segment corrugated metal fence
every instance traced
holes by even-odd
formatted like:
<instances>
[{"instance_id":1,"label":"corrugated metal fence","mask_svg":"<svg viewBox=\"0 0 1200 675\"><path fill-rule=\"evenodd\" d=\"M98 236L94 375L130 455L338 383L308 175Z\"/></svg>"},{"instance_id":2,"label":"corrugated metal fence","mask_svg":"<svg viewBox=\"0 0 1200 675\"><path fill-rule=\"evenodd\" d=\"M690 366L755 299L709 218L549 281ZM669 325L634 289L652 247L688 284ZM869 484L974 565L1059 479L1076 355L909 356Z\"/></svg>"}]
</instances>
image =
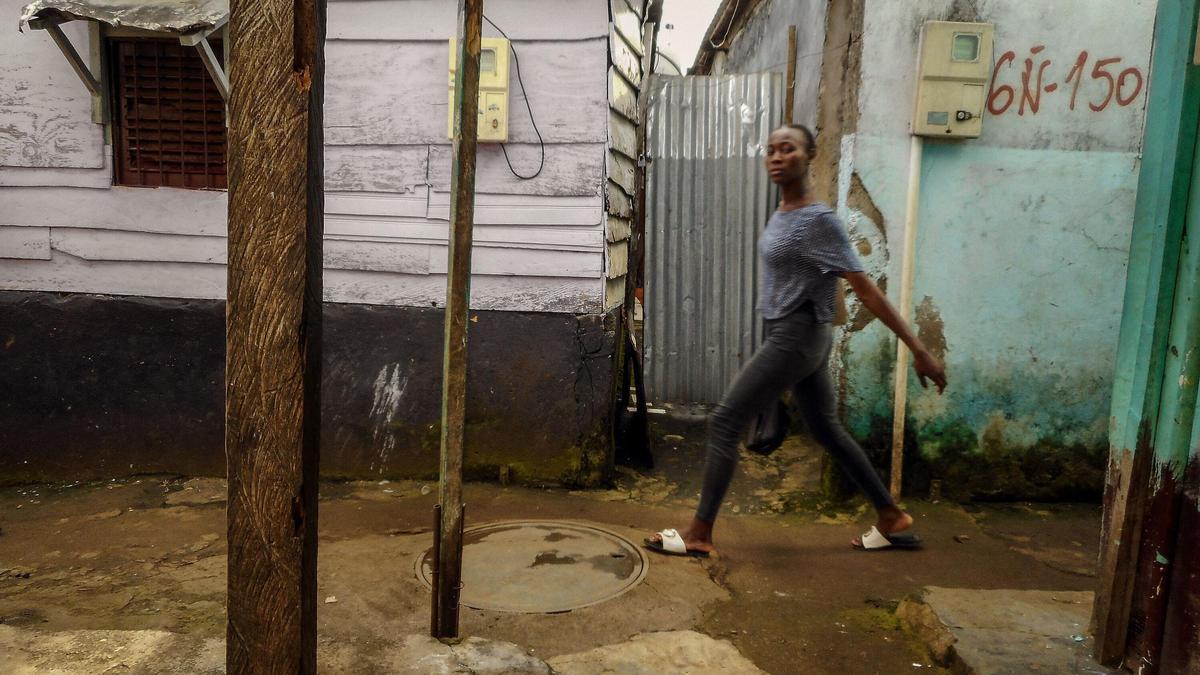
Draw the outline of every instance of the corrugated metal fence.
<instances>
[{"instance_id":1,"label":"corrugated metal fence","mask_svg":"<svg viewBox=\"0 0 1200 675\"><path fill-rule=\"evenodd\" d=\"M656 402L711 404L718 402L725 387L758 345L761 327L754 310L757 273L755 243L773 207L777 192L762 167L766 138L782 117L782 77L777 73L705 77L691 76L655 76L651 86L648 120L648 152L645 281L645 358L649 401Z\"/></svg>"}]
</instances>

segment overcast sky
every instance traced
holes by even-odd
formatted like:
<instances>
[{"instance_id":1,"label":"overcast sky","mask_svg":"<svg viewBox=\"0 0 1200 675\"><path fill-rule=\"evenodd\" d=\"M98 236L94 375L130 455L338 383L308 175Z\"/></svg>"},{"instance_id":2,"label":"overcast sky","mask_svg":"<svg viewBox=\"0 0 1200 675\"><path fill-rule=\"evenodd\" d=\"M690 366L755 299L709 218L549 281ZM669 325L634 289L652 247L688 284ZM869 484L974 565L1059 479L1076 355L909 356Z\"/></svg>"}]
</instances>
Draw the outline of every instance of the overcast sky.
<instances>
[{"instance_id":1,"label":"overcast sky","mask_svg":"<svg viewBox=\"0 0 1200 675\"><path fill-rule=\"evenodd\" d=\"M659 50L664 52L686 72L694 60L705 31L711 22L714 13L721 0L665 0L663 8L663 17L659 35Z\"/></svg>"}]
</instances>

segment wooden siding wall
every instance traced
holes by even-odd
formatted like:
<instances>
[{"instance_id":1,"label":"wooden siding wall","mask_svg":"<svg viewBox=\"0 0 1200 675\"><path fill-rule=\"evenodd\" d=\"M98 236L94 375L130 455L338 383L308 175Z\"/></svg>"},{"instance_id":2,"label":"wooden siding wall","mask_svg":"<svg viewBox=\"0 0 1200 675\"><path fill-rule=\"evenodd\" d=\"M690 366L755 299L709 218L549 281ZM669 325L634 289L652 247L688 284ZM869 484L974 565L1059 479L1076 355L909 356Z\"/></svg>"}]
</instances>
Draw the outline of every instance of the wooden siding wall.
<instances>
[{"instance_id":1,"label":"wooden siding wall","mask_svg":"<svg viewBox=\"0 0 1200 675\"><path fill-rule=\"evenodd\" d=\"M225 297L226 197L225 192L112 187L111 147L104 145L103 127L92 122L90 96L46 34L29 30L0 39L0 289L55 291L188 298ZM455 3L438 0L333 0L329 6L325 111L326 169L325 295L328 301L427 307L444 305L451 149L446 135L448 40L455 26ZM609 111L606 77L610 36L608 7L593 0L491 0L487 14L514 40L533 112L546 145L546 167L538 178L524 182L511 175L498 145L479 146L472 306L481 309L594 313L604 309L604 280L624 263L606 252L608 240L621 241L628 228L631 156L606 153L614 134L629 135L630 124ZM517 170L529 174L538 166L539 145L514 71L510 84L510 156ZM621 194L611 225L605 213L606 174L614 177L607 191ZM87 53L87 31L76 21L66 30L82 53ZM632 45L622 45L627 78L639 79ZM24 0L0 0L0 16L17 17ZM485 24L486 36L499 35Z\"/></svg>"},{"instance_id":2,"label":"wooden siding wall","mask_svg":"<svg viewBox=\"0 0 1200 675\"><path fill-rule=\"evenodd\" d=\"M636 191L639 126L638 94L642 84L644 51L642 33L645 4L642 0L610 0L612 27L609 37L608 100L608 144L605 185L607 213L606 232L607 250L605 258L605 308L610 309L621 304L625 294L625 283L629 262L629 241L632 232Z\"/></svg>"}]
</instances>

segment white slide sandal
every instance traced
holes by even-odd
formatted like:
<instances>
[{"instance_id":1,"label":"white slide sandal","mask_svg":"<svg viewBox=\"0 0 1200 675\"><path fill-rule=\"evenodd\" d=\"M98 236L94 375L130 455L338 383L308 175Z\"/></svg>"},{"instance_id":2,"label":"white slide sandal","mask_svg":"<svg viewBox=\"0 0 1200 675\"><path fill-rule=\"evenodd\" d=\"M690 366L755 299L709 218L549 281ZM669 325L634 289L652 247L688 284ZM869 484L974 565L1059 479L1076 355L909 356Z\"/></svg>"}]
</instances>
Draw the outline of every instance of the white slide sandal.
<instances>
[{"instance_id":1,"label":"white slide sandal","mask_svg":"<svg viewBox=\"0 0 1200 675\"><path fill-rule=\"evenodd\" d=\"M689 551L684 541L675 529L665 529L659 533L661 541L656 541L649 538L644 539L644 545L650 550L667 555L682 556L705 558L709 557L709 553L705 551Z\"/></svg>"},{"instance_id":2,"label":"white slide sandal","mask_svg":"<svg viewBox=\"0 0 1200 675\"><path fill-rule=\"evenodd\" d=\"M911 549L916 549L921 547L922 542L919 536L908 534L898 534L886 535L880 532L876 527L872 526L870 530L861 536L861 543L854 543L855 548L867 551L876 551L890 548Z\"/></svg>"}]
</instances>

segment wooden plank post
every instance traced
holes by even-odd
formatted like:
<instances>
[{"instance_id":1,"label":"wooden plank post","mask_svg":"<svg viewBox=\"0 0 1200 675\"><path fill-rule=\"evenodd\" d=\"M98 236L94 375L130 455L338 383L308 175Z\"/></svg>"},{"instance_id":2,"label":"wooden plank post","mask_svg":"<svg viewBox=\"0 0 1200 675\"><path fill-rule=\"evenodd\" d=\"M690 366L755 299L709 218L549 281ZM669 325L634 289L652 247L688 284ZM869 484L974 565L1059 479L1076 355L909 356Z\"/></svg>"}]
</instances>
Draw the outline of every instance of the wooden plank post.
<instances>
[{"instance_id":1,"label":"wooden plank post","mask_svg":"<svg viewBox=\"0 0 1200 675\"><path fill-rule=\"evenodd\" d=\"M438 624L435 638L458 638L464 514L462 479L465 428L467 348L478 113L479 64L482 28L483 0L459 0L455 89L455 105L448 275L445 318L440 480L439 484L440 522L437 586L434 590Z\"/></svg>"},{"instance_id":2,"label":"wooden plank post","mask_svg":"<svg viewBox=\"0 0 1200 675\"><path fill-rule=\"evenodd\" d=\"M638 84L636 104L637 116L637 163L635 177L635 187L633 220L629 242L628 266L623 311L624 329L633 331L634 303L637 289L644 284L646 189L646 179L648 163L647 150L647 118L651 87L654 76L653 69L654 58L657 48L658 23L661 19L661 5L657 5L643 23L641 40L643 52L641 64L642 79ZM643 396L638 395L639 415L644 414L641 410Z\"/></svg>"},{"instance_id":3,"label":"wooden plank post","mask_svg":"<svg viewBox=\"0 0 1200 675\"><path fill-rule=\"evenodd\" d=\"M913 134L910 143L910 157L906 203L905 234L903 245L902 269L898 312L906 322L912 316L912 291L914 272L914 264L920 190L920 177L923 149L923 138ZM902 495L903 463L903 447L906 421L909 354L907 347L902 341L897 340L896 364L894 376L893 407L893 422L890 476L890 492L893 499L899 501Z\"/></svg>"},{"instance_id":4,"label":"wooden plank post","mask_svg":"<svg viewBox=\"0 0 1200 675\"><path fill-rule=\"evenodd\" d=\"M791 24L788 28L788 54L786 66L784 113L785 124L795 124L794 111L797 50L797 27Z\"/></svg>"},{"instance_id":5,"label":"wooden plank post","mask_svg":"<svg viewBox=\"0 0 1200 675\"><path fill-rule=\"evenodd\" d=\"M231 4L231 86L229 140L228 272L226 379L226 444L228 479L228 579L227 672L316 673L316 590L318 465L319 461L323 203L322 130L325 18L326 0L233 0Z\"/></svg>"}]
</instances>

